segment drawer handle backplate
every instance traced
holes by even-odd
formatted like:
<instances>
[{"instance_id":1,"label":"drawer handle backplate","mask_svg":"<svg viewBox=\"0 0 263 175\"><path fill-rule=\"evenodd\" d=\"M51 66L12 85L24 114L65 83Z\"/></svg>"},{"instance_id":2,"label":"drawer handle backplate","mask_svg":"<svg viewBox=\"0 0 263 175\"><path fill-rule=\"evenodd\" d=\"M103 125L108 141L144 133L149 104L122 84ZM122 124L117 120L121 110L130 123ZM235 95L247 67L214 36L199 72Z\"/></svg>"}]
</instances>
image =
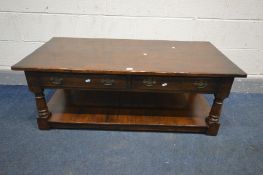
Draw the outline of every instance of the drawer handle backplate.
<instances>
[{"instance_id":1,"label":"drawer handle backplate","mask_svg":"<svg viewBox=\"0 0 263 175\"><path fill-rule=\"evenodd\" d=\"M197 87L195 88L201 89L206 88L208 84L206 83L208 82L201 81L200 82L196 82L193 84Z\"/></svg>"},{"instance_id":2,"label":"drawer handle backplate","mask_svg":"<svg viewBox=\"0 0 263 175\"><path fill-rule=\"evenodd\" d=\"M156 81L150 78L151 79L145 79L143 80L143 84L148 87L152 87L153 86L156 84Z\"/></svg>"},{"instance_id":3,"label":"drawer handle backplate","mask_svg":"<svg viewBox=\"0 0 263 175\"><path fill-rule=\"evenodd\" d=\"M51 83L55 85L62 85L63 79L64 78L58 77L51 77L50 80Z\"/></svg>"},{"instance_id":4,"label":"drawer handle backplate","mask_svg":"<svg viewBox=\"0 0 263 175\"><path fill-rule=\"evenodd\" d=\"M109 86L113 85L115 81L112 79L103 79L100 81L104 84L102 85Z\"/></svg>"}]
</instances>

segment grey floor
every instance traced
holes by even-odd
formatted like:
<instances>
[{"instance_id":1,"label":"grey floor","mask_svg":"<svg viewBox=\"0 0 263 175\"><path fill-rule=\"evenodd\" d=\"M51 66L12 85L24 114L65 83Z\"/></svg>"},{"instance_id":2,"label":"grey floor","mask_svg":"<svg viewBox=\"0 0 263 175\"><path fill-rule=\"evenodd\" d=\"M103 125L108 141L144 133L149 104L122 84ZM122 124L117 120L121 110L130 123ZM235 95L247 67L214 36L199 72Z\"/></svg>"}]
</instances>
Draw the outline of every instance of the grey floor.
<instances>
[{"instance_id":1,"label":"grey floor","mask_svg":"<svg viewBox=\"0 0 263 175\"><path fill-rule=\"evenodd\" d=\"M263 94L236 93L232 93L229 99L226 99L221 121L222 125L218 136L214 137L198 134L168 133L146 132L127 132L83 130L59 130L41 131L37 129L35 118L36 114L33 96L28 90L26 86L0 86L0 175L24 174L63 175L76 175L80 174L97 175L152 175L156 174L169 175L194 175L198 174L207 175L237 174L242 175L250 175L263 174L263 124L262 120L263 114Z\"/></svg>"}]
</instances>

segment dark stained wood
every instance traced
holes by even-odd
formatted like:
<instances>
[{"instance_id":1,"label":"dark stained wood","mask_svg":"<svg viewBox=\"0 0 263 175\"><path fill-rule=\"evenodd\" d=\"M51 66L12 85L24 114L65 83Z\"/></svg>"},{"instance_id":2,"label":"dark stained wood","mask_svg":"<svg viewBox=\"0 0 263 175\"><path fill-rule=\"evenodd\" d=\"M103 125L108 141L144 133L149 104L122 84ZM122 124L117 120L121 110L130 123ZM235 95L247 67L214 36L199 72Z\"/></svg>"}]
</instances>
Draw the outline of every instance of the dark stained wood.
<instances>
[{"instance_id":1,"label":"dark stained wood","mask_svg":"<svg viewBox=\"0 0 263 175\"><path fill-rule=\"evenodd\" d=\"M210 135L217 135L220 125L219 121L224 99L228 97L235 77L246 77L246 74L229 60L209 42L158 41L110 39L54 38L12 67L13 70L21 70L25 71L29 89L35 94L38 113L38 129L63 128L80 128L103 129L134 130L170 131L201 132ZM56 92L47 106L43 92L44 88L65 89ZM215 98L211 110L201 94L213 94Z\"/></svg>"},{"instance_id":2,"label":"dark stained wood","mask_svg":"<svg viewBox=\"0 0 263 175\"><path fill-rule=\"evenodd\" d=\"M169 94L125 92L120 93L118 92L91 92L75 90L57 90L48 104L50 110L52 114L48 121L51 127L53 126L65 128L91 128L95 129L99 124L103 129L132 130L172 131L205 132L208 127L205 121L205 115L206 117L211 109L202 95L194 94Z\"/></svg>"},{"instance_id":3,"label":"dark stained wood","mask_svg":"<svg viewBox=\"0 0 263 175\"><path fill-rule=\"evenodd\" d=\"M226 77L222 78L215 77L211 78L207 78L203 77L202 78L194 77L177 77L149 76L138 76L116 75L99 75L79 73L72 73L40 72L26 72L29 86L40 86L44 88L73 88L89 90L108 90L127 91L166 92L188 92L211 93L216 93L219 87L221 87L225 82L227 80L233 81L233 78Z\"/></svg>"},{"instance_id":4,"label":"dark stained wood","mask_svg":"<svg viewBox=\"0 0 263 175\"><path fill-rule=\"evenodd\" d=\"M73 88L94 89L124 89L128 88L130 84L129 79L129 77L122 75L123 76L111 75L98 75L90 74L68 73L60 73L50 72L46 73L40 72L26 72L30 80L29 82L32 83L36 84L36 83L40 86L48 88L55 88L64 87Z\"/></svg>"},{"instance_id":5,"label":"dark stained wood","mask_svg":"<svg viewBox=\"0 0 263 175\"><path fill-rule=\"evenodd\" d=\"M50 111L48 109L45 98L43 91L43 89L37 88L33 89L32 90L32 91L35 95L35 99L38 112L38 116L39 116L37 119L39 129L45 130L49 129L48 120L48 119L51 115Z\"/></svg>"},{"instance_id":6,"label":"dark stained wood","mask_svg":"<svg viewBox=\"0 0 263 175\"><path fill-rule=\"evenodd\" d=\"M245 73L235 65L210 43L206 42L164 41L142 40L108 39L91 39L69 38L53 38L48 42L11 68L14 70L35 71L50 72L70 72L79 73L114 74L158 75L171 76L188 76L211 77L245 77L247 73ZM133 68L132 70L128 68Z\"/></svg>"},{"instance_id":7,"label":"dark stained wood","mask_svg":"<svg viewBox=\"0 0 263 175\"><path fill-rule=\"evenodd\" d=\"M223 80L220 78L202 78L182 77L170 77L150 76L134 76L132 79L132 88L134 89L141 90L145 90L150 91L148 90L167 91L171 91L175 92L177 91L181 91L188 92L186 91L195 92L208 92L206 93L212 92L216 92L217 90L218 84Z\"/></svg>"},{"instance_id":8,"label":"dark stained wood","mask_svg":"<svg viewBox=\"0 0 263 175\"><path fill-rule=\"evenodd\" d=\"M218 132L220 125L219 119L220 117L224 99L228 97L230 93L231 88L233 81L233 79L225 79L225 80L222 84L218 85L218 90L214 95L215 97L209 115L206 119L206 121L209 127L206 134L216 136Z\"/></svg>"}]
</instances>

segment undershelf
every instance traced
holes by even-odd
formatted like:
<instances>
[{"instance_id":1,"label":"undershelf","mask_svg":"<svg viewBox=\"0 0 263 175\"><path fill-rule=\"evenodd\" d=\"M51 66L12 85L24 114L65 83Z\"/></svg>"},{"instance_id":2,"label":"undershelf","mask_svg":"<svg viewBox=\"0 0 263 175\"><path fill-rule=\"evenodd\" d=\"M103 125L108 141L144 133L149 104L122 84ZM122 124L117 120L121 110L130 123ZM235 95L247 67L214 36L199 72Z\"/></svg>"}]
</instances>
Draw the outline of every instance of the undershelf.
<instances>
[{"instance_id":1,"label":"undershelf","mask_svg":"<svg viewBox=\"0 0 263 175\"><path fill-rule=\"evenodd\" d=\"M189 94L183 93L179 94L163 93L127 92L86 91L76 90L56 90L48 104L49 109L52 114L48 121L50 128L57 128L95 129L124 130L155 131L171 131L194 132L206 132L207 126L205 119L209 114L210 108L205 98L200 94Z\"/></svg>"}]
</instances>

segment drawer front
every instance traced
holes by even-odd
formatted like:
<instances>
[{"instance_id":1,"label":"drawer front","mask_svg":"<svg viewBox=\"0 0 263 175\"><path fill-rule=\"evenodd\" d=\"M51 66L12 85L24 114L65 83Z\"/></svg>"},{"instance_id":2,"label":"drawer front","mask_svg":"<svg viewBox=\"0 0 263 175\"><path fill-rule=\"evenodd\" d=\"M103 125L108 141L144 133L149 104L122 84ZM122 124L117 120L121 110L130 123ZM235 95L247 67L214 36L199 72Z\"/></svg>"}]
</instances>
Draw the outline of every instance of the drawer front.
<instances>
[{"instance_id":1,"label":"drawer front","mask_svg":"<svg viewBox=\"0 0 263 175\"><path fill-rule=\"evenodd\" d=\"M78 74L74 74L48 73L50 74L42 73L44 74L39 74L39 82L41 86L50 87L69 87L97 89L101 89L120 88L118 89L126 88L128 84L127 78L125 76L109 75L94 75Z\"/></svg>"},{"instance_id":2,"label":"drawer front","mask_svg":"<svg viewBox=\"0 0 263 175\"><path fill-rule=\"evenodd\" d=\"M143 90L152 90L181 91L205 92L215 92L217 89L217 84L220 83L220 80L208 78L195 78L177 77L179 78L173 77L151 77L137 76L139 77L134 77L132 80L132 86L134 89Z\"/></svg>"}]
</instances>

